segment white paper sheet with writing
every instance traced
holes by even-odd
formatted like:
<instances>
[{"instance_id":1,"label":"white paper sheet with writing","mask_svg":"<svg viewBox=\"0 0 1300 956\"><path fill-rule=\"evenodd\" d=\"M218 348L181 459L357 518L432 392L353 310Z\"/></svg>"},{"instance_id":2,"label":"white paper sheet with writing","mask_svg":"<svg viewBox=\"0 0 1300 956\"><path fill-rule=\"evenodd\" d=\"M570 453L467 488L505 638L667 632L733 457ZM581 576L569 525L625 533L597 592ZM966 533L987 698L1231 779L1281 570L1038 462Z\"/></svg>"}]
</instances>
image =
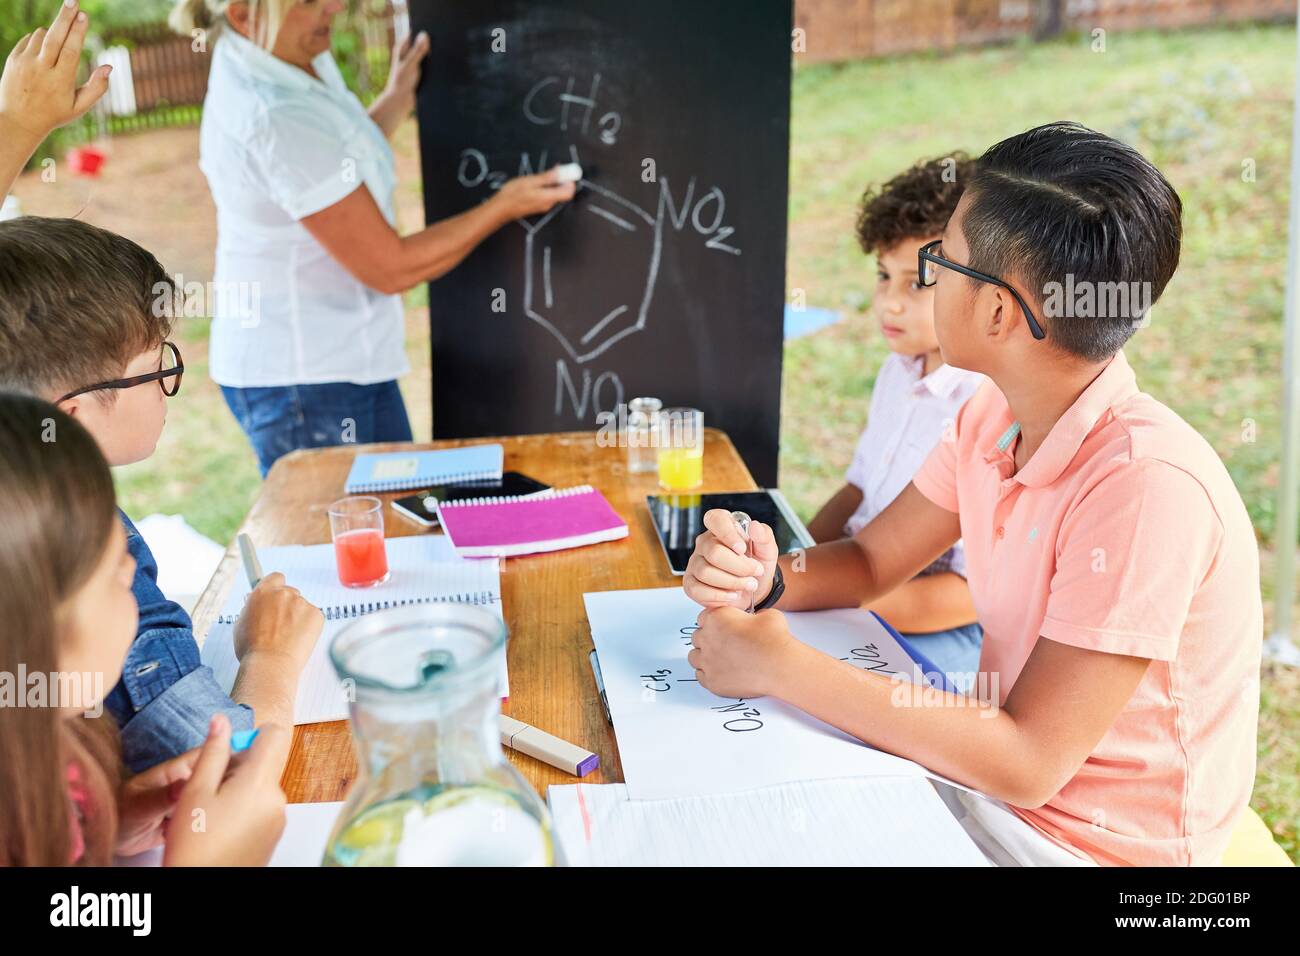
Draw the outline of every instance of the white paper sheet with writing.
<instances>
[{"instance_id":1,"label":"white paper sheet with writing","mask_svg":"<svg viewBox=\"0 0 1300 956\"><path fill-rule=\"evenodd\" d=\"M495 559L467 559L459 557L443 535L427 535L387 539L386 545L391 577L382 585L367 589L347 589L338 583L333 545L272 547L257 549L264 572L282 571L288 584L298 588L307 600L320 607L386 602L469 594L488 596L488 602L480 606L502 619L499 562ZM329 642L353 619L328 620L300 679L294 717L295 725L348 718L348 699L329 658ZM201 648L201 661L213 669L217 682L229 693L240 667L233 648L233 625L217 623L212 626ZM250 590L245 574L238 574L221 612L225 616L239 613ZM502 698L508 696L508 680L503 660L501 680Z\"/></svg>"},{"instance_id":2,"label":"white paper sheet with writing","mask_svg":"<svg viewBox=\"0 0 1300 956\"><path fill-rule=\"evenodd\" d=\"M775 698L726 699L702 689L686 659L700 608L679 588L590 593L583 596L610 707L628 795L634 799L656 799L747 790L792 781L837 777L884 776L923 777L928 771L914 762L872 748L849 735ZM922 681L921 670L870 612L853 609L786 614L792 632L798 639L837 658L884 675Z\"/></svg>"},{"instance_id":3,"label":"white paper sheet with writing","mask_svg":"<svg viewBox=\"0 0 1300 956\"><path fill-rule=\"evenodd\" d=\"M566 862L572 866L982 866L991 865L927 780L915 776L802 781L744 792L658 800L629 800L625 784L549 786L548 803Z\"/></svg>"}]
</instances>

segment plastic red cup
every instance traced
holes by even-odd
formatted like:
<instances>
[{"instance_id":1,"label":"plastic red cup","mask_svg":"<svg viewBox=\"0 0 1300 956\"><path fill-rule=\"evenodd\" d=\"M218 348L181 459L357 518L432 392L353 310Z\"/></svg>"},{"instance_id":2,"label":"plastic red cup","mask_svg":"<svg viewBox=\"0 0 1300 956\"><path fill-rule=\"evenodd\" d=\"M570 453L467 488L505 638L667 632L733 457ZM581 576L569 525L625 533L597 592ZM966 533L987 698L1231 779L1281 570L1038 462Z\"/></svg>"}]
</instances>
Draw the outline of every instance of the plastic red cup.
<instances>
[{"instance_id":1,"label":"plastic red cup","mask_svg":"<svg viewBox=\"0 0 1300 956\"><path fill-rule=\"evenodd\" d=\"M97 176L106 158L106 154L97 148L89 146L71 148L66 155L66 160L70 169L74 174L91 177Z\"/></svg>"}]
</instances>

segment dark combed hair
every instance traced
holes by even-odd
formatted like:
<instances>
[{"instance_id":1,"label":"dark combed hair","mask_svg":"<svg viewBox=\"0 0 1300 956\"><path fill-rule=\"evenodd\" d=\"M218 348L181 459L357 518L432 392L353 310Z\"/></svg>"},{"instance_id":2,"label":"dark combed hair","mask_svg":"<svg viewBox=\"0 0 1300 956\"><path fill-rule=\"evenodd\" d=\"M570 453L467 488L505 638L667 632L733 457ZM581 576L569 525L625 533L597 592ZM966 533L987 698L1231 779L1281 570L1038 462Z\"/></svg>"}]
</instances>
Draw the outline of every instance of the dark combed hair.
<instances>
[{"instance_id":1,"label":"dark combed hair","mask_svg":"<svg viewBox=\"0 0 1300 956\"><path fill-rule=\"evenodd\" d=\"M963 152L958 151L917 164L892 178L878 189L873 186L866 190L861 200L856 226L856 234L863 252L870 254L885 251L905 240L921 240L942 233L957 204L973 170L974 162Z\"/></svg>"},{"instance_id":2,"label":"dark combed hair","mask_svg":"<svg viewBox=\"0 0 1300 956\"><path fill-rule=\"evenodd\" d=\"M152 254L127 238L74 219L23 217L0 223L0 387L49 398L119 376L128 363L143 352L160 347L169 334L178 311L175 284Z\"/></svg>"},{"instance_id":3,"label":"dark combed hair","mask_svg":"<svg viewBox=\"0 0 1300 956\"><path fill-rule=\"evenodd\" d=\"M1182 201L1162 173L1133 147L1073 122L1056 122L1029 130L994 145L978 159L967 189L969 197L963 224L971 268L1020 284L1040 303L1054 287L1143 289L1140 298L1121 297L1124 305L1105 314L1073 315L1069 313L1038 316L1051 342L1064 351L1097 362L1114 355L1131 336L1151 304L1158 299L1179 264Z\"/></svg>"}]
</instances>

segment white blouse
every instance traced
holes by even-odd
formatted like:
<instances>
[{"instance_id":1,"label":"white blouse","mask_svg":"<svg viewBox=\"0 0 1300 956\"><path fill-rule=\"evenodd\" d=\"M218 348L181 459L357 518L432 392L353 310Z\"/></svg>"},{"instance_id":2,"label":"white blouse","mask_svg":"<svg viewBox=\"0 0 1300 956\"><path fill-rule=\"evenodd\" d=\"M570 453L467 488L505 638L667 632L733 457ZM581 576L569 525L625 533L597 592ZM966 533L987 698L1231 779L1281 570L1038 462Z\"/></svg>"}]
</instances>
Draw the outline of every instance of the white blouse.
<instances>
[{"instance_id":1,"label":"white blouse","mask_svg":"<svg viewBox=\"0 0 1300 956\"><path fill-rule=\"evenodd\" d=\"M335 382L371 384L396 378L409 370L404 347L404 320L400 296L379 293L357 280L312 237L299 220L337 203L364 184L389 222L395 226L393 197L396 181L394 155L384 135L346 85L329 51L311 62L320 79L279 59L229 28L216 41L200 133L200 163L216 203L218 235L211 310L210 371L215 382L237 388Z\"/></svg>"},{"instance_id":2,"label":"white blouse","mask_svg":"<svg viewBox=\"0 0 1300 956\"><path fill-rule=\"evenodd\" d=\"M902 492L942 436L945 428L951 428L958 411L985 379L984 375L944 365L923 376L924 358L890 353L880 368L872 392L868 422L860 438L845 480L863 491L862 502L845 524L844 533L853 536ZM961 541L928 568L927 572L950 570L965 576L965 564Z\"/></svg>"}]
</instances>

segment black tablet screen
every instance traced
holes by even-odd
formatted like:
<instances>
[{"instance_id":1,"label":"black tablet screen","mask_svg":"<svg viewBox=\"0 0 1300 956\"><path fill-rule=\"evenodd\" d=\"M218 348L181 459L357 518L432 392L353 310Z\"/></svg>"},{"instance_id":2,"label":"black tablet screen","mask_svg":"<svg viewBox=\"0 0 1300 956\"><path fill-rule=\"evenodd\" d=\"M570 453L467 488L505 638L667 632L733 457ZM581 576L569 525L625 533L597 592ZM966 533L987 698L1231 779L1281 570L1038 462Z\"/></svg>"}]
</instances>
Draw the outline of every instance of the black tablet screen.
<instances>
[{"instance_id":1,"label":"black tablet screen","mask_svg":"<svg viewBox=\"0 0 1300 956\"><path fill-rule=\"evenodd\" d=\"M796 531L786 519L769 493L765 491L707 494L665 494L646 497L650 513L674 574L682 575L693 551L696 537L704 531L703 516L708 511L716 508L747 513L752 520L762 521L773 529L781 553L787 553L803 546Z\"/></svg>"}]
</instances>

